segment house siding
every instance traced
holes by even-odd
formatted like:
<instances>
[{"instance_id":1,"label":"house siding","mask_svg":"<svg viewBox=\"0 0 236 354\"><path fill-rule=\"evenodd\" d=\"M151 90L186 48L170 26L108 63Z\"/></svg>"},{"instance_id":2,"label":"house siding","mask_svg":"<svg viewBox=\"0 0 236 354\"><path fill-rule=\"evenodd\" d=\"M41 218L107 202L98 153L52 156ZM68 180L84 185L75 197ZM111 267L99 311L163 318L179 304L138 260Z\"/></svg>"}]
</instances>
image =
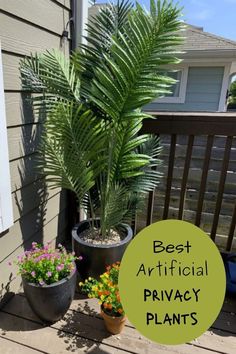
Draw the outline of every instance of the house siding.
<instances>
[{"instance_id":1,"label":"house siding","mask_svg":"<svg viewBox=\"0 0 236 354\"><path fill-rule=\"evenodd\" d=\"M186 94L185 103L181 104L181 103L174 104L168 103L160 103L154 102L148 105L146 109L154 111L218 111L222 85L224 73L224 67L218 66L220 67L189 67L187 86L186 90Z\"/></svg>"},{"instance_id":2,"label":"house siding","mask_svg":"<svg viewBox=\"0 0 236 354\"><path fill-rule=\"evenodd\" d=\"M11 228L0 235L0 272L1 276L0 289L0 308L12 292L17 291L20 285L20 279L16 275L16 267L7 265L31 245L32 241L44 242L51 240L60 240L64 238L67 227L67 202L66 193L60 189L50 190L41 176L37 174L35 169L38 145L40 139L41 127L37 117L33 113L27 98L27 94L22 92L20 80L19 63L22 58L36 52L40 52L54 48L59 48L68 56L71 44L70 35L68 40L61 42L61 35L71 15L70 0L64 0L7 0L0 0L0 37L2 49L5 97L8 138L12 195L14 219L14 224Z\"/></svg>"}]
</instances>

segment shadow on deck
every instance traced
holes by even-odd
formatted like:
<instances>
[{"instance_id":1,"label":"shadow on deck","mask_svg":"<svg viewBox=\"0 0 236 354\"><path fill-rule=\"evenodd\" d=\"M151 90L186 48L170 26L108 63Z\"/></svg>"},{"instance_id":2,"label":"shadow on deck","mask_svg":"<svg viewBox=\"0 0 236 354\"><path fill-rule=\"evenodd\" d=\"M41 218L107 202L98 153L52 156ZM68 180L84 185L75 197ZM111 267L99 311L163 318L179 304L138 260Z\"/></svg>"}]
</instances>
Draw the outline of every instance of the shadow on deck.
<instances>
[{"instance_id":1,"label":"shadow on deck","mask_svg":"<svg viewBox=\"0 0 236 354\"><path fill-rule=\"evenodd\" d=\"M174 353L185 354L198 353L205 354L209 353L236 354L236 299L231 298L227 298L220 314L210 330L197 339L187 344L175 346L165 346L153 343L141 335L135 329L130 322L127 323L124 331L119 335L111 335L105 330L103 321L99 315L99 306L95 300L91 299L87 299L82 296L77 294L72 304L70 309L62 320L49 327L44 325L34 314L31 310L23 294L17 294L11 300L0 312L0 353L34 354L41 353L50 354L79 353L110 354L140 353L151 354Z\"/></svg>"}]
</instances>

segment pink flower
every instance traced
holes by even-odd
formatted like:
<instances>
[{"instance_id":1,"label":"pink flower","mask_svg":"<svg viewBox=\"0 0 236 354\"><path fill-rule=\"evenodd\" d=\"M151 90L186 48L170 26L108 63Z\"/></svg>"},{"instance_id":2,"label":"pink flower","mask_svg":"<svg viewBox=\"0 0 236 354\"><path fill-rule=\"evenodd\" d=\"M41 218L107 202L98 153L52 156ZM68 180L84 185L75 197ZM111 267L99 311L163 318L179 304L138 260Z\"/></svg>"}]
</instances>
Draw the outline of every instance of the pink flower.
<instances>
[{"instance_id":1,"label":"pink flower","mask_svg":"<svg viewBox=\"0 0 236 354\"><path fill-rule=\"evenodd\" d=\"M52 273L49 271L45 274L49 277L51 277Z\"/></svg>"},{"instance_id":2,"label":"pink flower","mask_svg":"<svg viewBox=\"0 0 236 354\"><path fill-rule=\"evenodd\" d=\"M59 271L63 270L64 266L64 264L59 264L56 268L57 271Z\"/></svg>"},{"instance_id":3,"label":"pink flower","mask_svg":"<svg viewBox=\"0 0 236 354\"><path fill-rule=\"evenodd\" d=\"M36 274L35 271L32 271L31 273L32 277L35 277Z\"/></svg>"},{"instance_id":4,"label":"pink flower","mask_svg":"<svg viewBox=\"0 0 236 354\"><path fill-rule=\"evenodd\" d=\"M78 259L78 260L82 261L80 260L83 260L83 257L81 256L79 256Z\"/></svg>"},{"instance_id":5,"label":"pink flower","mask_svg":"<svg viewBox=\"0 0 236 354\"><path fill-rule=\"evenodd\" d=\"M45 285L45 282L42 280L40 280L39 283L41 286Z\"/></svg>"},{"instance_id":6,"label":"pink flower","mask_svg":"<svg viewBox=\"0 0 236 354\"><path fill-rule=\"evenodd\" d=\"M37 247L37 243L36 242L32 242L32 249L36 249Z\"/></svg>"}]
</instances>

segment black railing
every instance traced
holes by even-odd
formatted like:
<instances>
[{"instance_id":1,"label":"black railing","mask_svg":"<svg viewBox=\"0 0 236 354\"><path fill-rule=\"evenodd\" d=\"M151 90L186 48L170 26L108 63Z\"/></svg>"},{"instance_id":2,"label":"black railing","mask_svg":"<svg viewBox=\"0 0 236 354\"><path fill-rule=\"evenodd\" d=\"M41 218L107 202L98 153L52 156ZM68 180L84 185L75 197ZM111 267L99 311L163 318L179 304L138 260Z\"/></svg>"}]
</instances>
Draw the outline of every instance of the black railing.
<instances>
[{"instance_id":1,"label":"black railing","mask_svg":"<svg viewBox=\"0 0 236 354\"><path fill-rule=\"evenodd\" d=\"M157 119L145 119L142 132L160 135L164 148L163 156L165 169L163 180L155 192L150 192L147 204L147 214L137 215L135 228L139 229L158 220L172 218L187 220L202 228L209 233L215 242L219 240L221 246L229 251L233 245L236 220L236 113L213 113L151 112Z\"/></svg>"}]
</instances>

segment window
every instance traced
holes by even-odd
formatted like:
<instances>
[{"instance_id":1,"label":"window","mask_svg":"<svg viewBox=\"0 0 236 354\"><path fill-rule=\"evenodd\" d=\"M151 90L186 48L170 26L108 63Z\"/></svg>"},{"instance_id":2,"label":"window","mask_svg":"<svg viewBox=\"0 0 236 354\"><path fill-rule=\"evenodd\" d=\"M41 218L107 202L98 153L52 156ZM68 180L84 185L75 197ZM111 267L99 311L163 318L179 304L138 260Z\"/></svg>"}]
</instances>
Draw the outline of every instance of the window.
<instances>
[{"instance_id":1,"label":"window","mask_svg":"<svg viewBox=\"0 0 236 354\"><path fill-rule=\"evenodd\" d=\"M163 103L184 103L185 101L187 83L188 73L188 68L186 67L184 68L178 69L175 71L166 71L166 75L178 81L170 87L171 94L167 94L163 97L159 98L154 102Z\"/></svg>"},{"instance_id":2,"label":"window","mask_svg":"<svg viewBox=\"0 0 236 354\"><path fill-rule=\"evenodd\" d=\"M1 42L0 45L0 232L2 232L9 228L13 223L13 221L11 191L9 164L8 148L7 135L6 123L5 106L4 94L3 77L2 63L1 50Z\"/></svg>"}]
</instances>

